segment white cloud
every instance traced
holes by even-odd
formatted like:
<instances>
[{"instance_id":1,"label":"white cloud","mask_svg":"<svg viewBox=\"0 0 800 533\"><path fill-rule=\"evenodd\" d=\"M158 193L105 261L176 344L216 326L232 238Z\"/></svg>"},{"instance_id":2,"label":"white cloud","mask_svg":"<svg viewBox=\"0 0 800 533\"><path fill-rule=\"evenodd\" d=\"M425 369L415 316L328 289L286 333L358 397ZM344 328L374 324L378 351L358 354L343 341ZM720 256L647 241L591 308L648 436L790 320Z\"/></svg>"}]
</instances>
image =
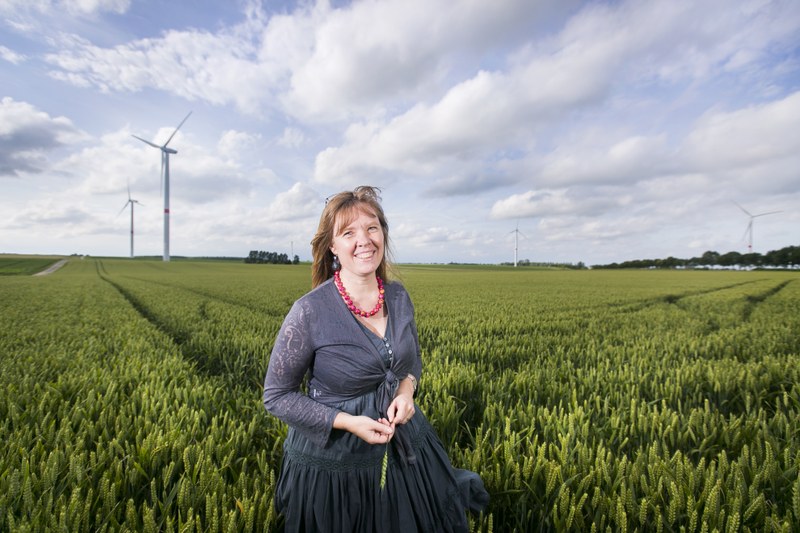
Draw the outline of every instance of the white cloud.
<instances>
[{"instance_id":1,"label":"white cloud","mask_svg":"<svg viewBox=\"0 0 800 533\"><path fill-rule=\"evenodd\" d=\"M0 11L9 14L18 14L28 12L43 14L58 13L66 12L72 14L90 14L107 12L121 14L126 12L130 6L130 0L4 0L0 6Z\"/></svg>"},{"instance_id":2,"label":"white cloud","mask_svg":"<svg viewBox=\"0 0 800 533\"><path fill-rule=\"evenodd\" d=\"M687 137L684 150L702 168L716 170L739 169L761 164L767 161L789 158L797 163L797 156L800 152L800 137L797 133L800 129L800 90L779 100L756 105L733 111L711 111L697 121L693 130Z\"/></svg>"},{"instance_id":3,"label":"white cloud","mask_svg":"<svg viewBox=\"0 0 800 533\"><path fill-rule=\"evenodd\" d=\"M0 176L18 176L25 173L40 173L49 165L47 157L49 153L61 146L78 142L86 138L86 134L75 127L70 120L63 116L51 117L48 113L38 110L29 103L16 101L9 97L4 97L0 102L0 170Z\"/></svg>"},{"instance_id":4,"label":"white cloud","mask_svg":"<svg viewBox=\"0 0 800 533\"><path fill-rule=\"evenodd\" d=\"M296 128L286 127L277 142L281 146L294 149L300 147L306 139L302 131Z\"/></svg>"},{"instance_id":5,"label":"white cloud","mask_svg":"<svg viewBox=\"0 0 800 533\"><path fill-rule=\"evenodd\" d=\"M21 63L26 60L26 56L19 54L12 50L4 46L0 45L0 58L10 63L17 65Z\"/></svg>"},{"instance_id":6,"label":"white cloud","mask_svg":"<svg viewBox=\"0 0 800 533\"><path fill-rule=\"evenodd\" d=\"M432 245L442 245L447 243L456 242L466 246L470 246L475 244L481 240L480 234L473 230L455 229L445 226L423 226L418 224L408 223L399 223L392 231L391 238L395 241L402 241L404 246L421 247L426 247Z\"/></svg>"},{"instance_id":7,"label":"white cloud","mask_svg":"<svg viewBox=\"0 0 800 533\"><path fill-rule=\"evenodd\" d=\"M286 105L300 118L342 119L358 114L381 114L389 106L420 97L430 91L442 91L447 78L457 74L460 61L473 62L481 53L488 54L501 43L514 42L521 32L538 26L544 18L553 18L570 9L572 2L565 2L510 0L489 3L478 0L464 0L457 2L418 0L387 0L354 3L343 9L331 10L322 2L304 14L306 35L312 31L313 41L304 38L303 53L293 64L290 90L285 98Z\"/></svg>"},{"instance_id":8,"label":"white cloud","mask_svg":"<svg viewBox=\"0 0 800 533\"><path fill-rule=\"evenodd\" d=\"M587 189L565 189L528 191L520 194L515 194L494 203L491 209L491 217L498 219L511 219L529 217L543 217L563 215L584 216L600 215L604 212L628 205L631 200L630 196L617 189L606 191L595 188Z\"/></svg>"},{"instance_id":9,"label":"white cloud","mask_svg":"<svg viewBox=\"0 0 800 533\"><path fill-rule=\"evenodd\" d=\"M450 159L470 160L477 166L501 147L527 149L527 143L582 109L591 110L606 102L617 86L625 93L625 84L630 84L630 91L645 90L657 78L668 78L670 83L689 82L707 77L710 69L737 51L736 45L749 38L750 32L742 29L743 14L725 17L715 23L687 4L668 2L648 2L616 5L592 4L576 15L558 36L537 46L520 49L510 70L480 71L471 78L454 86L434 104L421 103L388 120L374 119L350 125L341 146L330 147L318 154L314 179L320 183L346 184L351 176L398 172L415 175L429 175L437 163L449 163ZM620 174L625 178L655 164L650 155L666 156L663 137L634 135L622 145L604 155L606 169L590 169L589 163L570 161L568 155L551 163L549 182L564 183L557 176L562 168L586 176L577 180L567 177L566 183L593 180L595 175ZM796 30L797 26L783 24L778 40ZM777 22L771 17L758 24L772 28ZM679 50L674 46L676 32L683 36ZM709 40L723 43L717 47L703 46ZM767 47L768 42L762 37L760 44Z\"/></svg>"},{"instance_id":10,"label":"white cloud","mask_svg":"<svg viewBox=\"0 0 800 533\"><path fill-rule=\"evenodd\" d=\"M682 255L694 245L725 250L739 244L745 223L732 199L757 212L785 211L760 225L756 247L796 242L800 153L797 81L800 13L793 0L746 0L742 2L670 0L603 2L500 0L368 0L332 2L208 4L202 11L186 0L164 4L169 15L148 22L147 5L131 2L13 1L0 4L1 25L15 33L0 51L0 68L10 81L0 112L0 164L11 186L0 201L9 221L23 215L38 240L62 213L53 206L39 213L34 198L56 198L100 219L74 222L73 235L94 235L87 248L117 247L127 254L125 216L114 218L126 197L126 185L141 203L142 246L160 252L161 199L159 189L160 153L130 137L130 133L162 143L175 129L145 130L172 108L197 112L170 144L179 152L170 158L175 252L220 255L216 250L307 248L326 194L364 183L383 186L402 260L509 260L510 218L518 218L530 259L603 261L651 255ZM28 242L27 230L0 234L4 242Z\"/></svg>"},{"instance_id":11,"label":"white cloud","mask_svg":"<svg viewBox=\"0 0 800 533\"><path fill-rule=\"evenodd\" d=\"M148 87L174 93L188 100L202 100L217 105L233 104L243 112L261 112L264 99L268 94L272 76L267 69L261 68L254 62L255 47L234 31L215 34L198 30L185 31L169 31L160 38L139 40L112 48L97 47L79 36L60 36L57 44L63 51L46 55L46 60L56 68L50 74L55 78L83 87L96 86L102 91L140 92Z\"/></svg>"},{"instance_id":12,"label":"white cloud","mask_svg":"<svg viewBox=\"0 0 800 533\"><path fill-rule=\"evenodd\" d=\"M130 0L56 0L54 8L62 7L72 12L88 13L99 12L111 12L119 14L126 12L130 5Z\"/></svg>"},{"instance_id":13,"label":"white cloud","mask_svg":"<svg viewBox=\"0 0 800 533\"><path fill-rule=\"evenodd\" d=\"M322 198L316 191L307 185L301 182L297 182L288 190L277 194L263 212L266 220L271 221L288 221L295 220L317 216L321 213L324 205Z\"/></svg>"},{"instance_id":14,"label":"white cloud","mask_svg":"<svg viewBox=\"0 0 800 533\"><path fill-rule=\"evenodd\" d=\"M563 144L542 159L537 175L537 182L549 186L562 186L578 184L617 184L632 183L665 173L671 172L673 165L670 161L670 151L663 136L648 138L641 136L634 136L619 140L613 139L600 139L592 137L587 144Z\"/></svg>"},{"instance_id":15,"label":"white cloud","mask_svg":"<svg viewBox=\"0 0 800 533\"><path fill-rule=\"evenodd\" d=\"M221 155L226 156L230 158L235 159L240 155L242 151L257 149L261 146L263 142L260 135L234 130L226 130L221 136L217 144L217 147Z\"/></svg>"}]
</instances>

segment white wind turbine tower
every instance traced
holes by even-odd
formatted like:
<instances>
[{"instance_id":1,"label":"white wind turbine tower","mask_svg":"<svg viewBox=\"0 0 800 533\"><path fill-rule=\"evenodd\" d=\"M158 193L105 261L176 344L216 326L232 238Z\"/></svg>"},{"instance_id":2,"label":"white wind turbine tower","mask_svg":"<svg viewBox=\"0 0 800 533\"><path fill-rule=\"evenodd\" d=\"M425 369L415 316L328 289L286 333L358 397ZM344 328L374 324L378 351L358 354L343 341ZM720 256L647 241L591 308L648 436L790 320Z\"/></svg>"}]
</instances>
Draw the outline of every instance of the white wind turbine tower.
<instances>
[{"instance_id":1,"label":"white wind turbine tower","mask_svg":"<svg viewBox=\"0 0 800 533\"><path fill-rule=\"evenodd\" d=\"M774 214L782 212L783 211L779 211L767 212L753 215L738 203L734 201L733 203L739 207L749 218L749 221L745 233L748 237L748 253L752 253L753 249L753 220L758 217Z\"/></svg>"},{"instance_id":2,"label":"white wind turbine tower","mask_svg":"<svg viewBox=\"0 0 800 533\"><path fill-rule=\"evenodd\" d=\"M161 172L163 188L164 206L164 244L163 261L167 262L170 260L169 247L169 217L170 213L169 208L169 154L177 154L177 151L167 146L180 128L190 116L192 112L190 111L177 127L164 144L160 146L135 135L133 137L151 146L161 150L161 156L162 168Z\"/></svg>"},{"instance_id":3,"label":"white wind turbine tower","mask_svg":"<svg viewBox=\"0 0 800 533\"><path fill-rule=\"evenodd\" d=\"M517 227L512 231L508 233L514 233L515 235L514 259L514 267L517 267L518 259L518 238L521 233L518 228L518 224L517 222ZM525 237L524 233L522 236Z\"/></svg>"},{"instance_id":4,"label":"white wind turbine tower","mask_svg":"<svg viewBox=\"0 0 800 533\"><path fill-rule=\"evenodd\" d=\"M136 200L131 198L129 185L128 188L128 200L118 214L120 214L130 205L131 214L130 233L130 257L133 258L134 256L134 204L144 205Z\"/></svg>"}]
</instances>

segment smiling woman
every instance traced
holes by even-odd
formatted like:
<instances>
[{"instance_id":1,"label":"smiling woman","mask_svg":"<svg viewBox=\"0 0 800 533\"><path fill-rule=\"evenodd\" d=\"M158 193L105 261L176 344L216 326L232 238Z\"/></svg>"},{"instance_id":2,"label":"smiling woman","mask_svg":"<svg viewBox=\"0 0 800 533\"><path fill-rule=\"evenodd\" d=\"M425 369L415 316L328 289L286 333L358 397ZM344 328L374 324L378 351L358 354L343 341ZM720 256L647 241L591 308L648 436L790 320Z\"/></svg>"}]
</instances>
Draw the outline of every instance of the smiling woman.
<instances>
[{"instance_id":1,"label":"smiling woman","mask_svg":"<svg viewBox=\"0 0 800 533\"><path fill-rule=\"evenodd\" d=\"M489 497L478 474L452 467L442 444L425 416L416 408L414 399L422 368L413 304L401 283L387 280L388 225L375 187L358 187L353 191L340 193L328 199L312 244L314 259L313 290L296 301L285 319L274 345L262 395L267 410L289 424L280 476L275 495L276 509L285 515L286 531L386 531L402 533L417 531L468 531L467 510L482 511ZM306 392L300 391L307 376Z\"/></svg>"}]
</instances>

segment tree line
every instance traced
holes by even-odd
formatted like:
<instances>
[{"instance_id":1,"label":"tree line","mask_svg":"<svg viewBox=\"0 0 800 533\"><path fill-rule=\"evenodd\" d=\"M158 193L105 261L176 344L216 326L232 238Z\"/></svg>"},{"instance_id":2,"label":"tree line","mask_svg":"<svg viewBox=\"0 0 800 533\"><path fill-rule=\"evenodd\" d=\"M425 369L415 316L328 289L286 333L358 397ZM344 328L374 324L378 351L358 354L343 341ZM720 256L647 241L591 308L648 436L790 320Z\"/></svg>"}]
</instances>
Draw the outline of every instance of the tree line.
<instances>
[{"instance_id":1,"label":"tree line","mask_svg":"<svg viewBox=\"0 0 800 533\"><path fill-rule=\"evenodd\" d=\"M715 267L732 268L736 267L749 268L789 268L800 265L800 246L789 246L776 250L770 251L765 254L753 253L741 253L733 251L722 254L715 251L707 251L699 257L684 259L669 257L665 259L641 259L603 265L594 265L593 268L621 269L626 268L706 268Z\"/></svg>"},{"instance_id":2,"label":"tree line","mask_svg":"<svg viewBox=\"0 0 800 533\"><path fill-rule=\"evenodd\" d=\"M298 255L294 255L292 261L287 254L274 252L252 250L244 260L245 263L260 264L298 264L300 261Z\"/></svg>"}]
</instances>

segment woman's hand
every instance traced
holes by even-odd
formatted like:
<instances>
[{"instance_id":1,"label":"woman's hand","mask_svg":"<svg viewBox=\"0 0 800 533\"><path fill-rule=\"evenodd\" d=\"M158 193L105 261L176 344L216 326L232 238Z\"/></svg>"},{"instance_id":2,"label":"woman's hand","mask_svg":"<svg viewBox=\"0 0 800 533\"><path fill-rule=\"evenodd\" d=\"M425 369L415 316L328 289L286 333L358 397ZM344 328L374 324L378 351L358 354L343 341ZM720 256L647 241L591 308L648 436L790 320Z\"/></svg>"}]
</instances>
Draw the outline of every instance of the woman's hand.
<instances>
[{"instance_id":1,"label":"woman's hand","mask_svg":"<svg viewBox=\"0 0 800 533\"><path fill-rule=\"evenodd\" d=\"M355 416L343 412L339 412L334 419L333 428L342 429L355 435L370 444L379 444L388 443L391 439L394 433L394 426L387 420L382 418L378 420L374 420L366 416Z\"/></svg>"},{"instance_id":2,"label":"woman's hand","mask_svg":"<svg viewBox=\"0 0 800 533\"><path fill-rule=\"evenodd\" d=\"M393 426L397 424L405 424L413 417L415 410L413 399L414 390L413 383L407 378L401 382L396 395L389 407L387 411L387 416L388 420Z\"/></svg>"}]
</instances>

